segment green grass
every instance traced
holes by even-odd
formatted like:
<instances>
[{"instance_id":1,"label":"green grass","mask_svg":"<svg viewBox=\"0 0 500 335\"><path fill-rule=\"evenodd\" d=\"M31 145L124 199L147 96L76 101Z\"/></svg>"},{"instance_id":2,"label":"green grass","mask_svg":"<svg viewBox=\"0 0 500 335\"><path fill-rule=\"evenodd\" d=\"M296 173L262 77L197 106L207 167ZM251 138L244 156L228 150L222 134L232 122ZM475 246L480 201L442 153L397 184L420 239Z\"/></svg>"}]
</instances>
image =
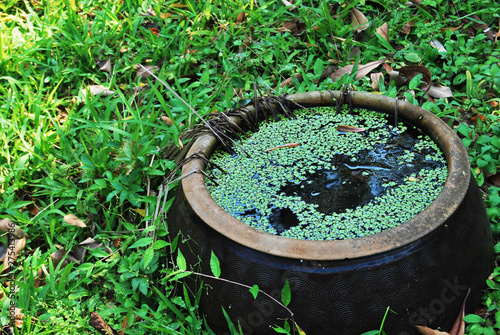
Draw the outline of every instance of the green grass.
<instances>
[{"instance_id":1,"label":"green grass","mask_svg":"<svg viewBox=\"0 0 500 335\"><path fill-rule=\"evenodd\" d=\"M395 86L381 65L385 83L379 85L380 94L407 99L437 114L458 132L470 153L472 171L485 193L485 201L495 235L500 234L499 188L489 176L498 175L500 167L499 151L500 49L488 34L475 30L473 23L480 20L497 32L500 8L495 1L422 1L422 7L407 6L406 1L354 1L347 5L334 1L296 1L294 12L278 1L216 0L207 1L65 0L5 0L0 6L0 217L10 217L30 236L14 273L17 285L16 304L26 316L18 333L57 334L96 333L88 324L90 312L97 312L115 331L125 325L127 334L161 333L178 334L209 334L204 320L197 313L197 301L174 279L180 277L174 261L164 265L177 241L161 242L166 233L159 207L170 208L173 184L168 195L158 200L166 174L175 168L175 163L165 157L166 148L179 144L179 136L200 119L164 85L150 77L137 77L137 64L157 66L155 73L201 115L223 110L253 97L254 82L261 93L279 95L311 90L338 89L346 82L361 91L373 91L368 75L358 80L348 75L335 82L321 77L329 65L365 64L386 57L392 69L421 64L430 70L433 82L452 88L453 98L428 100L418 77L404 86ZM90 236L104 245L89 251L79 264L56 265L49 256L62 247L76 254L77 245ZM497 267L483 302L493 315L498 313L500 275ZM350 26L350 10L353 6L366 15L371 27L358 34ZM490 316L485 322L473 322L467 327L473 335L497 327ZM79 228L65 223L63 216L72 213L84 221L88 228ZM89 85L100 85L116 93L108 96L91 94ZM390 43L374 32L383 22L388 22ZM0 323L7 324L9 298L3 298ZM109 71L100 71L97 63L109 59L112 65ZM429 43L436 39L447 49L441 53ZM282 88L280 84L296 75L303 75ZM46 285L37 285L40 273L44 273ZM293 31L286 31L281 27L298 23ZM245 12L245 20L236 23L239 12ZM412 21L409 34L400 33ZM163 122L167 116L174 124Z\"/></svg>"}]
</instances>

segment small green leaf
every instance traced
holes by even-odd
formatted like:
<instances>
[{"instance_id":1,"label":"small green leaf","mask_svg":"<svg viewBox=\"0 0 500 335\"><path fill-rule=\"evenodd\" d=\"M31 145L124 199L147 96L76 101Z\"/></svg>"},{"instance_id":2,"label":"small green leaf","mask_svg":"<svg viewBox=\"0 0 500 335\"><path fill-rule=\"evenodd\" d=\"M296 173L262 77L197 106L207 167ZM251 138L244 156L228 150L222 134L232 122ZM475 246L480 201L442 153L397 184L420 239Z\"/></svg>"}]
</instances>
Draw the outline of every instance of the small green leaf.
<instances>
[{"instance_id":1,"label":"small green leaf","mask_svg":"<svg viewBox=\"0 0 500 335\"><path fill-rule=\"evenodd\" d=\"M221 273L220 264L220 263L217 257L213 251L211 251L210 267L212 272L215 277L219 278Z\"/></svg>"},{"instance_id":2,"label":"small green leaf","mask_svg":"<svg viewBox=\"0 0 500 335\"><path fill-rule=\"evenodd\" d=\"M167 246L169 245L169 243L163 240L158 240L154 242L152 246L155 250L162 249Z\"/></svg>"},{"instance_id":3,"label":"small green leaf","mask_svg":"<svg viewBox=\"0 0 500 335\"><path fill-rule=\"evenodd\" d=\"M145 251L143 260L144 262L144 268L148 268L147 267L151 262L153 260L154 254L154 248L152 247L150 247Z\"/></svg>"},{"instance_id":4,"label":"small green leaf","mask_svg":"<svg viewBox=\"0 0 500 335\"><path fill-rule=\"evenodd\" d=\"M253 295L254 299L256 299L259 292L259 288L258 285L254 285L253 287L249 289L250 293Z\"/></svg>"},{"instance_id":5,"label":"small green leaf","mask_svg":"<svg viewBox=\"0 0 500 335\"><path fill-rule=\"evenodd\" d=\"M482 323L485 321L481 316L474 314L469 314L464 317L463 320L468 323Z\"/></svg>"},{"instance_id":6,"label":"small green leaf","mask_svg":"<svg viewBox=\"0 0 500 335\"><path fill-rule=\"evenodd\" d=\"M182 253L179 248L177 256L177 265L181 270L185 271L187 270L187 266L186 261Z\"/></svg>"},{"instance_id":7,"label":"small green leaf","mask_svg":"<svg viewBox=\"0 0 500 335\"><path fill-rule=\"evenodd\" d=\"M500 253L500 242L498 243L494 246L494 249L495 253L498 253L496 254Z\"/></svg>"},{"instance_id":8,"label":"small green leaf","mask_svg":"<svg viewBox=\"0 0 500 335\"><path fill-rule=\"evenodd\" d=\"M284 328L278 327L273 327L273 330L277 333L286 334L290 334L290 332L285 330Z\"/></svg>"},{"instance_id":9,"label":"small green leaf","mask_svg":"<svg viewBox=\"0 0 500 335\"><path fill-rule=\"evenodd\" d=\"M138 240L130 246L128 247L130 248L134 248L143 247L148 245L152 243L153 239L154 238L149 237L145 237Z\"/></svg>"},{"instance_id":10,"label":"small green leaf","mask_svg":"<svg viewBox=\"0 0 500 335\"><path fill-rule=\"evenodd\" d=\"M281 298L284 305L287 307L291 300L291 292L288 280L287 278L284 286L282 290Z\"/></svg>"},{"instance_id":11,"label":"small green leaf","mask_svg":"<svg viewBox=\"0 0 500 335\"><path fill-rule=\"evenodd\" d=\"M177 274L169 280L174 281L175 281L188 276L191 275L191 272L187 271L185 272L177 273Z\"/></svg>"},{"instance_id":12,"label":"small green leaf","mask_svg":"<svg viewBox=\"0 0 500 335\"><path fill-rule=\"evenodd\" d=\"M422 73L418 73L414 78L412 78L409 84L409 88L413 90L419 87L422 82L423 75Z\"/></svg>"},{"instance_id":13,"label":"small green leaf","mask_svg":"<svg viewBox=\"0 0 500 335\"><path fill-rule=\"evenodd\" d=\"M315 76L320 76L323 72L323 63L321 59L322 58L317 58L315 62L313 67Z\"/></svg>"}]
</instances>

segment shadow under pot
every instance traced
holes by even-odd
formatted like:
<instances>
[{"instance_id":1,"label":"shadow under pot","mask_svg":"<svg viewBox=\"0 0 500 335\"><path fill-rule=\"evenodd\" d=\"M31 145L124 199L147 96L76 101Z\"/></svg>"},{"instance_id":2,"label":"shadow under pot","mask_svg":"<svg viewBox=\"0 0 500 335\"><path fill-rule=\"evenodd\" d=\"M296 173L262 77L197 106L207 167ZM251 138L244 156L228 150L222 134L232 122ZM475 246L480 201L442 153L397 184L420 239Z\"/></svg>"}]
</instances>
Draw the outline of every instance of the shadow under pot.
<instances>
[{"instance_id":1,"label":"shadow under pot","mask_svg":"<svg viewBox=\"0 0 500 335\"><path fill-rule=\"evenodd\" d=\"M450 330L470 287L470 292L466 306L466 313L472 313L479 304L486 279L493 269L494 256L491 229L477 184L471 174L467 151L455 133L436 116L411 103L399 102L398 119L416 127L431 138L440 149L446 162L447 176L439 194L423 211L395 227L371 235L341 240L308 240L281 236L256 229L230 215L213 200L201 173L192 173L180 182L168 219L169 232L172 238L181 233L179 247L192 269L209 275L212 250L220 261L221 278L251 286L258 285L260 290L268 293L281 302L282 288L288 280L292 299L287 307L294 313L293 319L308 335L321 334L358 334L379 328L389 306L383 330L392 335L417 334L415 325ZM241 326L244 334L277 334L271 327L284 325L284 320L290 320L290 312L260 292L255 300L247 288L219 280L190 276L185 281L195 293L202 281L204 286L199 307L210 326L218 335L229 332L222 308L226 311L233 323ZM395 99L362 92L351 92L352 106L395 116ZM337 105L333 97L340 99L341 92L309 92L287 96L288 100L305 107ZM213 135L204 135L196 140L187 156L203 152L208 158L218 146ZM205 169L205 164L200 159L193 159L183 166L183 175L198 169Z\"/></svg>"}]
</instances>

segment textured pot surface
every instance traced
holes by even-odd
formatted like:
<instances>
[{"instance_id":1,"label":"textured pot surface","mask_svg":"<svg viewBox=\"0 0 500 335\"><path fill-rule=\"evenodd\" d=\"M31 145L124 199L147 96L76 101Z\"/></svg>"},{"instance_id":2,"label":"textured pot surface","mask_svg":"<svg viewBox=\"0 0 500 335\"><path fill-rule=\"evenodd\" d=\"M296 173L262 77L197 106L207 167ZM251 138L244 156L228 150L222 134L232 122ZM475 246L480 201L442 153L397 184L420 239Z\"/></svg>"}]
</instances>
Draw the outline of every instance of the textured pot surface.
<instances>
[{"instance_id":1,"label":"textured pot surface","mask_svg":"<svg viewBox=\"0 0 500 335\"><path fill-rule=\"evenodd\" d=\"M170 232L174 237L180 230L186 240L180 247L190 264L202 272L210 274L210 255L213 250L221 262L221 277L259 288L280 300L281 290L288 278L293 299L288 307L294 312L297 324L308 334L360 334L365 331L378 329L388 306L396 313L389 313L384 328L388 334L415 334L414 325L449 328L458 314L460 307L469 287L468 313L479 303L484 284L493 267L493 247L490 227L478 188L470 173L468 155L459 138L440 119L418 107L407 103L399 103L399 117L427 132L441 148L446 158L449 176L440 195L428 208L406 223L378 234L352 240L332 241L304 241L277 236L256 230L231 217L213 201L205 187L202 174L194 173L182 180L168 220ZM239 321L245 334L276 334L269 326L284 324L282 319L290 316L283 308L261 294L255 300L246 288L220 281L203 279L211 288L202 297L200 308L219 335L227 328L222 312L221 305L234 322ZM352 92L352 102L355 106L394 114L395 100L368 93ZM287 97L304 106L335 105L329 92L312 92ZM211 153L215 147L215 139L207 134L196 141L188 156L198 152ZM193 160L182 168L184 174L205 167L201 160Z\"/></svg>"}]
</instances>

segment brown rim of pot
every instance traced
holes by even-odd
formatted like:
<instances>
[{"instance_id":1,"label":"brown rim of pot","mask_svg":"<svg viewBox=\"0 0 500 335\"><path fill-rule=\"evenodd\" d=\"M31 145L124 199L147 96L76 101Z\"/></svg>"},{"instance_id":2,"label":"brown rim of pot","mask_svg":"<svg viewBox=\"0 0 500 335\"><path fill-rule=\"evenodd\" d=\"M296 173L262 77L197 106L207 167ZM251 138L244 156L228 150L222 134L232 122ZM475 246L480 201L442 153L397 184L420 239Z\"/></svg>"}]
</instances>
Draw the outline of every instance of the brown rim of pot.
<instances>
[{"instance_id":1,"label":"brown rim of pot","mask_svg":"<svg viewBox=\"0 0 500 335\"><path fill-rule=\"evenodd\" d=\"M219 233L240 244L253 249L276 256L305 260L340 260L348 258L356 258L378 254L409 244L425 236L443 224L456 210L462 201L468 189L470 180L470 166L467 152L458 136L440 119L428 111L409 103L399 101L398 116L426 130L443 151L447 162L448 176L442 191L434 201L423 211L410 220L397 227L372 235L354 239L326 241L314 241L288 238L275 235L255 229L234 218L213 201L206 187L202 173L193 173L182 180L183 190L187 200L194 211L204 222ZM364 92L351 92L353 106L363 108L382 111L394 114L395 106L395 99ZM330 92L321 92L317 91L291 95L286 98L300 104L310 105L335 105ZM187 156L197 153L203 152L208 156L214 151L217 144L215 137L211 135L203 135L195 141ZM193 159L183 166L183 174L205 168L205 164L199 159ZM335 91L334 96L339 99L340 92Z\"/></svg>"}]
</instances>

